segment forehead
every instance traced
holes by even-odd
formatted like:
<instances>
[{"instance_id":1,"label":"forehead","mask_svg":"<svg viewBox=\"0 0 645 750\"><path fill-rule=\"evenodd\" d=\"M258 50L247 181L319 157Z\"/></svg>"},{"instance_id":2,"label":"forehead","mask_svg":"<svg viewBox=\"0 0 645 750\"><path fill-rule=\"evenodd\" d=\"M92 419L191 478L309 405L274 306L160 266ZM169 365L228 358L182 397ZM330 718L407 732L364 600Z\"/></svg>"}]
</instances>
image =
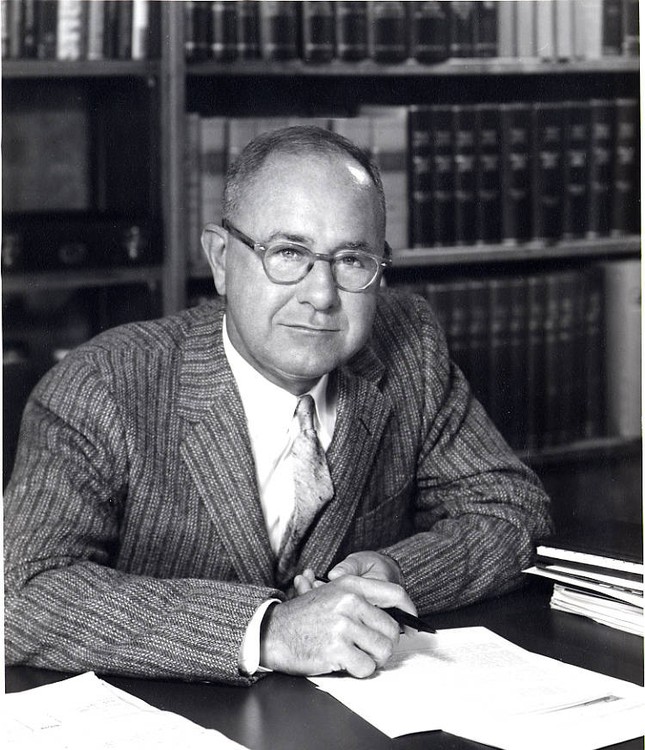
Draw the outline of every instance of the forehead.
<instances>
[{"instance_id":1,"label":"forehead","mask_svg":"<svg viewBox=\"0 0 645 750\"><path fill-rule=\"evenodd\" d=\"M293 213L332 212L337 215L367 211L371 221L375 220L379 208L378 192L366 170L349 155L337 154L304 154L276 153L267 158L261 167L243 187L241 206L243 213L289 212Z\"/></svg>"}]
</instances>

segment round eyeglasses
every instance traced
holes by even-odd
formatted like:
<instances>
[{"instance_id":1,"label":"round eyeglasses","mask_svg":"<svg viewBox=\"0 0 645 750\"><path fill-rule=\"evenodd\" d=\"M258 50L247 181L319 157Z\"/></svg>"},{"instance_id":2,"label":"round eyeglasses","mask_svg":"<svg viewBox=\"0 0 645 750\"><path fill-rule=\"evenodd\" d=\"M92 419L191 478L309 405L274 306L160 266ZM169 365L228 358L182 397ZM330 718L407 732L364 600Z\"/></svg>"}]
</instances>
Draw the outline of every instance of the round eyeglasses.
<instances>
[{"instance_id":1,"label":"round eyeglasses","mask_svg":"<svg viewBox=\"0 0 645 750\"><path fill-rule=\"evenodd\" d=\"M301 244L280 240L265 245L254 241L225 219L221 224L226 231L260 256L266 276L274 283L284 285L296 284L308 274L317 260L329 262L333 279L339 289L349 292L363 292L379 279L385 268L391 266L391 259L362 251L348 249L329 254L316 253ZM385 242L385 251L387 255L392 254L389 245Z\"/></svg>"}]
</instances>

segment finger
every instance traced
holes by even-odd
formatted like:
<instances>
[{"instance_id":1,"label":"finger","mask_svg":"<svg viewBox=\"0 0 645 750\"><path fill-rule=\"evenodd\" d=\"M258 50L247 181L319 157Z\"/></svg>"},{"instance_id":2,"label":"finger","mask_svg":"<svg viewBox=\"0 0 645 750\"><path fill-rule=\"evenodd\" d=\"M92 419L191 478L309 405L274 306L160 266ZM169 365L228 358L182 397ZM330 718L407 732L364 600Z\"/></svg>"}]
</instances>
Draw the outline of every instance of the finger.
<instances>
[{"instance_id":1,"label":"finger","mask_svg":"<svg viewBox=\"0 0 645 750\"><path fill-rule=\"evenodd\" d=\"M327 577L330 581L345 575L360 575L359 567L356 561L350 558L346 558L345 560L335 566L328 572Z\"/></svg>"},{"instance_id":2,"label":"finger","mask_svg":"<svg viewBox=\"0 0 645 750\"><path fill-rule=\"evenodd\" d=\"M357 623L352 633L354 645L369 656L377 668L383 667L389 660L398 639L398 627L395 627L395 639L390 638L379 631L371 628L362 623ZM393 620L383 613L385 620L389 620L396 625Z\"/></svg>"},{"instance_id":3,"label":"finger","mask_svg":"<svg viewBox=\"0 0 645 750\"><path fill-rule=\"evenodd\" d=\"M361 596L374 605L381 608L397 607L414 615L418 614L416 608L409 596L401 586L390 582L350 575L346 575L335 579L336 583L346 590Z\"/></svg>"},{"instance_id":4,"label":"finger","mask_svg":"<svg viewBox=\"0 0 645 750\"><path fill-rule=\"evenodd\" d=\"M293 584L295 591L298 596L304 595L312 589L312 585L310 581L303 575L297 575L294 579Z\"/></svg>"}]
</instances>

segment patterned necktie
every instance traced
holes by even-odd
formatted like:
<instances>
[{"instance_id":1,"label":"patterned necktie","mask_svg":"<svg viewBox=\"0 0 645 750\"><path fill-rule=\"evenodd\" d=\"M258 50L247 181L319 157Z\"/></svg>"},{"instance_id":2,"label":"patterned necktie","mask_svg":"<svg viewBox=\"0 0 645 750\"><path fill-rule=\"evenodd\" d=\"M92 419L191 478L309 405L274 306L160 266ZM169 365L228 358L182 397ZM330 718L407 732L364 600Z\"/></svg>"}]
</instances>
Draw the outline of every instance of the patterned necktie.
<instances>
[{"instance_id":1,"label":"patterned necktie","mask_svg":"<svg viewBox=\"0 0 645 750\"><path fill-rule=\"evenodd\" d=\"M295 412L300 429L291 449L294 483L294 510L286 528L278 555L277 577L281 585L287 585L295 573L295 568L301 544L307 531L316 515L332 497L334 492L326 456L315 430L313 419L314 413L314 402L312 396L307 394L299 399Z\"/></svg>"}]
</instances>

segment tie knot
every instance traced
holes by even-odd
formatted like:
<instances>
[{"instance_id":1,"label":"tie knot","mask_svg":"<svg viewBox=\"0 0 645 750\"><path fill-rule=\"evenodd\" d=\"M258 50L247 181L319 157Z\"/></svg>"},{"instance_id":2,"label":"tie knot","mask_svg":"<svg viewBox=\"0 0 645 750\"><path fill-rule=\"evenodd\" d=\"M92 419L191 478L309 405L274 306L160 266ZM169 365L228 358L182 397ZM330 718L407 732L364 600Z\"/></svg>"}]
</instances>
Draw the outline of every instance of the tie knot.
<instances>
[{"instance_id":1,"label":"tie knot","mask_svg":"<svg viewBox=\"0 0 645 750\"><path fill-rule=\"evenodd\" d=\"M314 423L313 419L314 413L314 401L312 395L306 394L299 399L295 411L301 431L314 430Z\"/></svg>"}]
</instances>

